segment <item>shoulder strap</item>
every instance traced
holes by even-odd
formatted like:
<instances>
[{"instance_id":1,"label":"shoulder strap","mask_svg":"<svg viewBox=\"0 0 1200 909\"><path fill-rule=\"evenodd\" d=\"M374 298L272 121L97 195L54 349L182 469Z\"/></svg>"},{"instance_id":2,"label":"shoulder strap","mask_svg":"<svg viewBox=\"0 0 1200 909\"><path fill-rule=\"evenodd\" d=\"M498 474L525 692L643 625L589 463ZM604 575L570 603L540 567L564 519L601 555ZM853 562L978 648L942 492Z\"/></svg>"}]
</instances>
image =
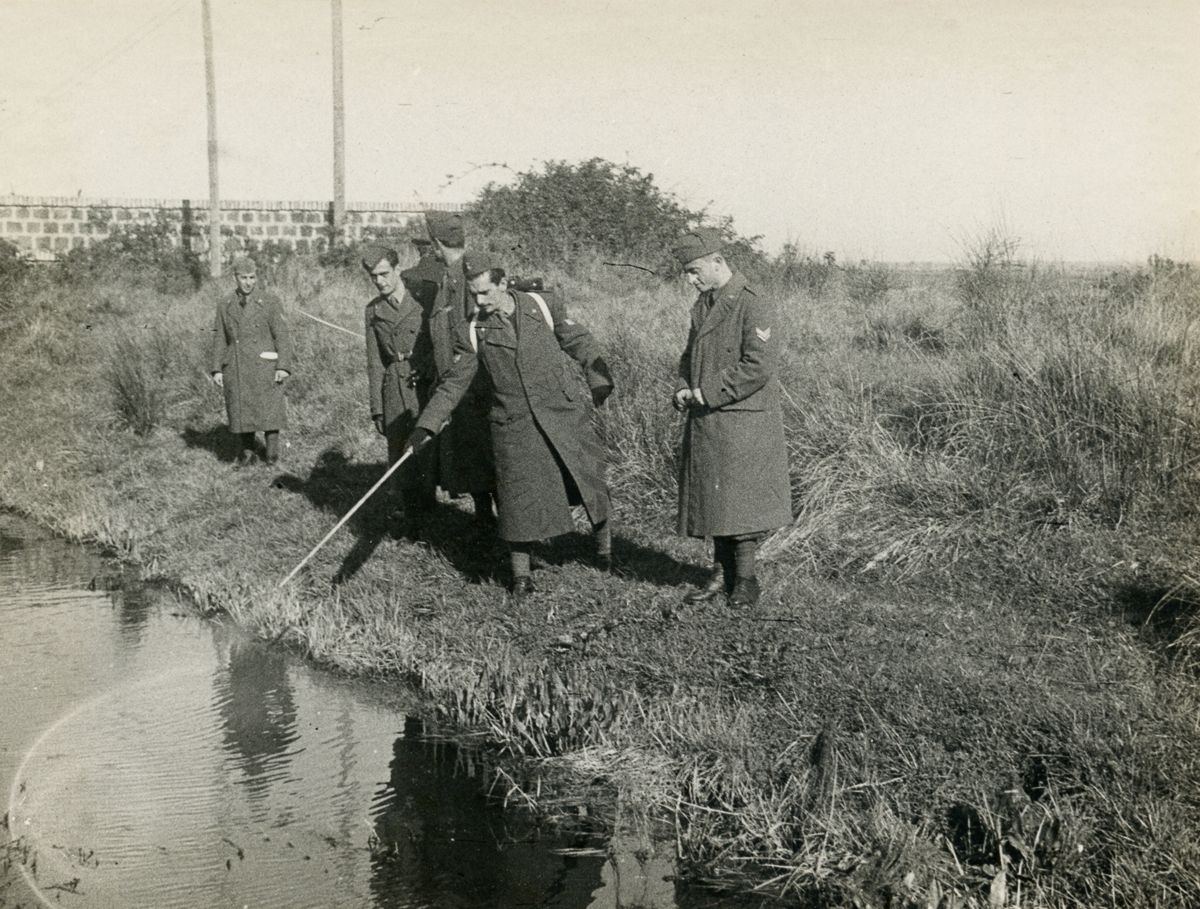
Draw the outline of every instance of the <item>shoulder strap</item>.
<instances>
[{"instance_id":1,"label":"shoulder strap","mask_svg":"<svg viewBox=\"0 0 1200 909\"><path fill-rule=\"evenodd\" d=\"M532 298L536 302L547 325L552 331L554 328L554 321L547 304L543 297L539 293L531 292L526 292L528 296Z\"/></svg>"},{"instance_id":2,"label":"shoulder strap","mask_svg":"<svg viewBox=\"0 0 1200 909\"><path fill-rule=\"evenodd\" d=\"M532 292L524 292L536 302L548 327L553 331L554 327L554 321L546 301L540 294ZM478 340L477 331L478 311L476 310L469 323L468 328L470 341L473 351L478 352Z\"/></svg>"}]
</instances>

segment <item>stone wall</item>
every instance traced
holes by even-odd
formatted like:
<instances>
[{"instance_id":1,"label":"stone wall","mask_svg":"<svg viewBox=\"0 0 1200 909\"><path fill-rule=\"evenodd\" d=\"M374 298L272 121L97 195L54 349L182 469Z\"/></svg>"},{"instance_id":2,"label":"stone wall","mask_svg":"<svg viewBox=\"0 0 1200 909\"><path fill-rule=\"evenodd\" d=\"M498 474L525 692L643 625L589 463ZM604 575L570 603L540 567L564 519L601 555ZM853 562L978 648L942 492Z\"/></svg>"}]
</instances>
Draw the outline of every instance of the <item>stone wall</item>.
<instances>
[{"instance_id":1,"label":"stone wall","mask_svg":"<svg viewBox=\"0 0 1200 909\"><path fill-rule=\"evenodd\" d=\"M208 209L206 200L121 199L97 199L0 195L0 238L18 247L27 257L50 261L71 249L88 246L113 234L137 226L167 225L178 243L184 244L205 259L208 255ZM328 248L332 234L332 203L316 202L226 201L221 204L223 255L226 260L246 248L286 247L302 253L322 251ZM444 204L348 203L343 241L351 243L403 233L426 209L461 210L461 205Z\"/></svg>"}]
</instances>

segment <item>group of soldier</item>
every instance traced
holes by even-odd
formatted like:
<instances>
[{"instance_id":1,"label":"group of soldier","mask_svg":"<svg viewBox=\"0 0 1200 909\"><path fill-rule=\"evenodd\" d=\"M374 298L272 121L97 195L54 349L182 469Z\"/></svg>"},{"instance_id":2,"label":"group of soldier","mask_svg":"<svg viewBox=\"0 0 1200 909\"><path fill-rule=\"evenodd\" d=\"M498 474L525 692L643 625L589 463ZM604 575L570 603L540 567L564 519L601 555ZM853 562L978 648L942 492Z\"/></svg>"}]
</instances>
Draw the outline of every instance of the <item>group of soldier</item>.
<instances>
[{"instance_id":1,"label":"group of soldier","mask_svg":"<svg viewBox=\"0 0 1200 909\"><path fill-rule=\"evenodd\" d=\"M421 254L416 265L401 271L398 251L378 244L363 248L361 262L378 293L364 309L369 408L376 430L386 438L389 463L396 466L406 534L417 537L434 508L438 487L451 497L470 495L479 532L494 533L508 546L511 596L521 600L534 592L530 555L533 544L574 530L573 507L582 506L594 533L596 566L607 571L613 567L610 497L605 479L605 451L592 416L615 389L612 375L594 336L570 314L560 296L534 283L514 281L494 256L468 251L460 215L431 211L425 216L429 237L413 241ZM699 295L694 305L671 404L686 415L679 478L678 532L713 541L713 571L707 582L684 597L691 604L724 598L736 608L755 604L760 595L755 556L766 533L792 520L788 470L776 371L779 338L774 307L726 260L720 231L699 227L683 236L670 251ZM243 257L233 264L237 291L218 306L210 374L224 390L230 429L239 438L239 465L256 458L256 430L265 432L265 460L275 463L284 416L282 386L293 368L290 340L278 298L257 289L254 262Z\"/></svg>"}]
</instances>

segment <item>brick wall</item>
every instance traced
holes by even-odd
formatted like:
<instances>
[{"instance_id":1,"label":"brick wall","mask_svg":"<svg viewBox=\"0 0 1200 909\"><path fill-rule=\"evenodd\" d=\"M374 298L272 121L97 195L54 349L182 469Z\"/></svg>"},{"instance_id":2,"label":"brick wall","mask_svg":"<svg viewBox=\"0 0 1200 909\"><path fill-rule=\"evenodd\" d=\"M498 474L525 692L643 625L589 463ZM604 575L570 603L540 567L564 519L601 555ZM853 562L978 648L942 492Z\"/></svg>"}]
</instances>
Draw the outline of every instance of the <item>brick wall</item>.
<instances>
[{"instance_id":1,"label":"brick wall","mask_svg":"<svg viewBox=\"0 0 1200 909\"><path fill-rule=\"evenodd\" d=\"M177 241L207 259L208 251L208 215L207 200L119 199L96 199L0 195L0 237L35 259L50 260L75 247L85 247L122 230L139 225L169 224ZM224 201L221 206L223 255L226 260L249 246L258 248L275 243L302 252L320 252L328 247L332 231L332 204L319 202ZM388 203L348 203L343 240L352 243L402 231L426 209L461 210L464 206L451 204L427 205Z\"/></svg>"}]
</instances>

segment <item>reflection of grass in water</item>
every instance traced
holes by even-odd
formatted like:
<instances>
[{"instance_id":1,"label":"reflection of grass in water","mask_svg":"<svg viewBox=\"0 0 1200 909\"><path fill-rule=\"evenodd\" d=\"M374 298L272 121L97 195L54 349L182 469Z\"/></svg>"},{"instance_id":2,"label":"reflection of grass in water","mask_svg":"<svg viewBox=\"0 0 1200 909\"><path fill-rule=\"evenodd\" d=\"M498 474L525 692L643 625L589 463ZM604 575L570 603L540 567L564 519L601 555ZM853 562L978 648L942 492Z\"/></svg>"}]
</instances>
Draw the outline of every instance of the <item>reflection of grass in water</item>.
<instances>
[{"instance_id":1,"label":"reflection of grass in water","mask_svg":"<svg viewBox=\"0 0 1200 909\"><path fill-rule=\"evenodd\" d=\"M350 672L399 676L421 683L446 717L470 725L511 754L530 755L616 784L631 802L666 811L690 872L832 902L923 904L947 889L982 901L996 881L1048 906L1148 901L1184 906L1197 883L1196 806L1183 794L1199 780L1195 680L1170 663L1196 654L1196 464L1195 274L1161 264L1107 275L1002 267L983 257L956 275L872 274L847 287L835 273L817 300L799 293L783 298L785 409L798 519L768 544L767 598L754 616L707 607L680 613L677 599L707 559L702 547L669 534L678 425L666 406L687 296L627 275L550 276L610 348L620 388L604 414L625 577L603 577L587 565L583 538L548 547L536 598L516 609L503 602L498 553L469 537L469 519L446 505L426 543L392 538L392 497L367 507L288 589L273 585L379 475L382 450L367 421L358 345L321 327L295 324L300 367L289 389L292 423L283 476L264 469L232 473L224 458L220 397L196 367L211 315L206 297L153 299L189 376L176 376L165 419L144 439L110 427L95 350L132 326L133 311L101 314L86 334L66 327L91 319L79 294L52 308L31 294L29 324L7 336L17 354L0 366L9 393L0 466L7 501L74 535L99 538L189 587L202 609L223 609L259 631ZM315 288L304 309L354 329L369 291L357 280L301 281L299 268L283 289ZM512 789L538 798L536 771Z\"/></svg>"}]
</instances>

